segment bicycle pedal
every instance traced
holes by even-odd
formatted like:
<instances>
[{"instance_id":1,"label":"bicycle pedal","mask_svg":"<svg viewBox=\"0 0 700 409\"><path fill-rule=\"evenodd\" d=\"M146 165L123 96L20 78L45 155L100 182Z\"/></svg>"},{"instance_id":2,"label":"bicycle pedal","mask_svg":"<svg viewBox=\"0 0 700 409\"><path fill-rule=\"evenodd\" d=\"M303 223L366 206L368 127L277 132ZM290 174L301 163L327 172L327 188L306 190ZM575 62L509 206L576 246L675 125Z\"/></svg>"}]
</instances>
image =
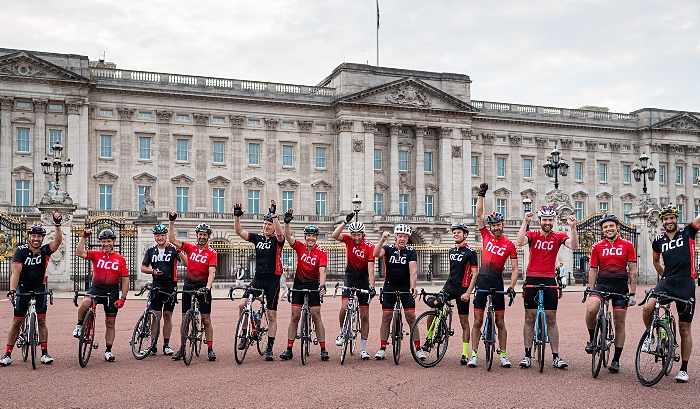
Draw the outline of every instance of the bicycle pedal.
<instances>
[{"instance_id":1,"label":"bicycle pedal","mask_svg":"<svg viewBox=\"0 0 700 409\"><path fill-rule=\"evenodd\" d=\"M319 343L317 339L315 339L314 341L313 339L313 344L315 345L319 345L317 344Z\"/></svg>"},{"instance_id":2,"label":"bicycle pedal","mask_svg":"<svg viewBox=\"0 0 700 409\"><path fill-rule=\"evenodd\" d=\"M99 345L97 344L93 344L93 349L97 350L99 347Z\"/></svg>"},{"instance_id":3,"label":"bicycle pedal","mask_svg":"<svg viewBox=\"0 0 700 409\"><path fill-rule=\"evenodd\" d=\"M680 357L679 355L675 355L673 359L675 361L673 362L678 362L680 361Z\"/></svg>"},{"instance_id":4,"label":"bicycle pedal","mask_svg":"<svg viewBox=\"0 0 700 409\"><path fill-rule=\"evenodd\" d=\"M454 334L454 330L450 330L449 332L449 336L453 336Z\"/></svg>"}]
</instances>

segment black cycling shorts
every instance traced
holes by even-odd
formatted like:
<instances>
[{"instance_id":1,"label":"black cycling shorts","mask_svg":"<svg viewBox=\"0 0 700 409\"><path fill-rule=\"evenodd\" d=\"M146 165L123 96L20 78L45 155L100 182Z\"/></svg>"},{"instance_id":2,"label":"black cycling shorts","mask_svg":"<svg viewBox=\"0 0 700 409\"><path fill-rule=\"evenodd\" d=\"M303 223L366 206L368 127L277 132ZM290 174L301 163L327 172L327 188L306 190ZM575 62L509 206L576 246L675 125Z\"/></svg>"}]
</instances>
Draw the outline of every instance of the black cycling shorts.
<instances>
[{"instance_id":1,"label":"black cycling shorts","mask_svg":"<svg viewBox=\"0 0 700 409\"><path fill-rule=\"evenodd\" d=\"M558 306L558 290L554 289L546 289L544 292L544 309L556 311ZM525 309L538 309L538 304L536 298L538 290L530 289L523 289L524 305ZM550 286L557 286L556 278L534 277L528 277L525 282L526 285L535 285L542 284Z\"/></svg>"},{"instance_id":2,"label":"black cycling shorts","mask_svg":"<svg viewBox=\"0 0 700 409\"><path fill-rule=\"evenodd\" d=\"M24 318L27 312L31 297L21 294L31 291L38 292L46 292L45 286L43 284L32 288L21 285L18 285L15 299L14 316L16 318ZM47 295L42 296L37 296L35 306L37 315L45 315L47 310Z\"/></svg>"},{"instance_id":3,"label":"black cycling shorts","mask_svg":"<svg viewBox=\"0 0 700 409\"><path fill-rule=\"evenodd\" d=\"M197 295L197 299L199 306L199 310L200 314L204 315L208 315L211 313L212 301L211 292L209 291L201 295ZM181 302L182 306L182 312L183 316L191 307L192 299L191 294L183 294ZM206 282L201 283L193 282L188 282L186 281L183 286L183 290L198 290L206 286Z\"/></svg>"},{"instance_id":4,"label":"black cycling shorts","mask_svg":"<svg viewBox=\"0 0 700 409\"><path fill-rule=\"evenodd\" d=\"M410 285L396 286L389 284L384 284L381 302L383 311L393 311L396 301L396 296L395 291L410 292ZM415 300L411 294L401 294L400 299L404 310L415 310Z\"/></svg>"},{"instance_id":5,"label":"black cycling shorts","mask_svg":"<svg viewBox=\"0 0 700 409\"><path fill-rule=\"evenodd\" d=\"M169 299L169 296L159 292L153 292L153 296L151 300L151 308L157 312L173 312L175 305L175 297ZM177 289L177 283L171 281L169 282L154 282L152 286L156 287L165 292L171 293Z\"/></svg>"},{"instance_id":6,"label":"black cycling shorts","mask_svg":"<svg viewBox=\"0 0 700 409\"><path fill-rule=\"evenodd\" d=\"M351 277L346 274L344 282L344 286L348 287L352 287L360 289L369 290L370 288L369 277ZM369 294L358 292L357 293L359 308L368 308L370 299ZM342 297L343 301L348 300L350 294L349 290L345 289L342 293Z\"/></svg>"},{"instance_id":7,"label":"black cycling shorts","mask_svg":"<svg viewBox=\"0 0 700 409\"><path fill-rule=\"evenodd\" d=\"M655 288L655 292L660 293L666 293L670 296L687 300L695 296L695 281L692 277L686 276L688 277L662 277ZM694 304L683 314L681 314L687 305L683 303L675 302L678 315L678 320L681 322L691 323L693 319L695 305Z\"/></svg>"},{"instance_id":8,"label":"black cycling shorts","mask_svg":"<svg viewBox=\"0 0 700 409\"><path fill-rule=\"evenodd\" d=\"M604 298L595 291L611 292L621 294L629 294L627 279L626 276L623 280L622 278L616 279L598 279L595 286L594 290L590 292L590 297L599 299ZM607 298L610 299L614 310L627 310L628 302L623 296L612 296Z\"/></svg>"},{"instance_id":9,"label":"black cycling shorts","mask_svg":"<svg viewBox=\"0 0 700 409\"><path fill-rule=\"evenodd\" d=\"M96 304L104 304L104 312L107 317L117 317L118 309L115 305L116 300L120 298L119 291L119 287L106 287L92 286L86 294L89 296L91 295L96 296L109 296L109 304L107 304L107 300L103 298L99 299L96 299Z\"/></svg>"},{"instance_id":10,"label":"black cycling shorts","mask_svg":"<svg viewBox=\"0 0 700 409\"><path fill-rule=\"evenodd\" d=\"M469 302L465 302L460 299L461 295L465 293L468 288L460 286L456 286L448 283L446 283L441 291L441 292L445 294L445 302L452 300L456 300L456 304L458 311L458 315L469 315Z\"/></svg>"},{"instance_id":11,"label":"black cycling shorts","mask_svg":"<svg viewBox=\"0 0 700 409\"><path fill-rule=\"evenodd\" d=\"M492 287L498 291L504 291L504 285L502 277L490 277L478 275L476 285L476 289L490 290ZM473 303L475 311L485 312L487 306L487 293L476 292ZM498 314L503 314L505 311L505 295L499 294L493 294L492 296L494 312Z\"/></svg>"},{"instance_id":12,"label":"black cycling shorts","mask_svg":"<svg viewBox=\"0 0 700 409\"><path fill-rule=\"evenodd\" d=\"M279 276L273 274L257 275L257 273L251 283L251 287L264 290L264 295L266 299L266 309L276 311L278 307L280 284L280 280ZM244 293L244 298L248 298L248 292Z\"/></svg>"},{"instance_id":13,"label":"black cycling shorts","mask_svg":"<svg viewBox=\"0 0 700 409\"><path fill-rule=\"evenodd\" d=\"M291 301L292 307L302 307L304 302L304 298L307 293L302 292L292 291L291 294ZM321 303L321 297L319 291L313 291L308 293L309 299L309 307L320 307ZM317 290L319 289L319 283L305 283L295 282L292 288L296 290L302 289Z\"/></svg>"}]
</instances>

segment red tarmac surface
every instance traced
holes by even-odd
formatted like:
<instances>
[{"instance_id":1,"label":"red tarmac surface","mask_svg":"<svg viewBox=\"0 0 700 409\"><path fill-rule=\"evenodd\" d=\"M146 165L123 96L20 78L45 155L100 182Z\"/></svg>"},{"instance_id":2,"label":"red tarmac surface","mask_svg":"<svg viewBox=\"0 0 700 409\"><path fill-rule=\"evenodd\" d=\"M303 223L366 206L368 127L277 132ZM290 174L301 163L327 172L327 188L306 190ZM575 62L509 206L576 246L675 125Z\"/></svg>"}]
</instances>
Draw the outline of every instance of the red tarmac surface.
<instances>
[{"instance_id":1,"label":"red tarmac surface","mask_svg":"<svg viewBox=\"0 0 700 409\"><path fill-rule=\"evenodd\" d=\"M120 408L203 407L418 407L422 408L485 407L614 407L640 408L657 406L689 408L698 406L700 375L700 335L697 322L692 328L696 346L689 364L690 383L679 384L672 380L681 364L676 363L670 376L648 389L636 380L633 358L642 329L641 307L631 307L628 315L627 344L621 360L621 372L613 375L603 368L597 379L591 378L590 357L583 350L587 338L581 292L566 292L559 305L560 355L571 365L565 370L552 368L550 351L547 347L548 362L542 375L535 368L521 369L516 365L524 355L522 338L523 306L521 296L506 312L506 322L509 333L508 356L514 367L505 370L495 363L490 373L485 370L483 346L480 350L478 367L473 369L460 365L461 330L456 328L446 358L434 368L426 369L415 364L405 340L400 366L394 364L389 350L385 361L361 361L357 355L348 357L342 367L339 361L339 348L334 345L340 299L327 297L322 307L331 361L321 363L318 345L313 348L309 363L302 367L296 341L293 360L284 362L278 357L285 347L290 308L287 302L280 302L279 313L280 323L275 348L275 362L267 362L251 349L242 365L236 365L233 353L233 333L238 315L236 304L228 300L215 300L212 315L217 362L209 362L205 356L194 357L190 367L162 355L162 334L158 354L139 362L132 357L129 343L133 326L145 306L145 300L131 296L117 318L117 333L114 348L116 362L108 363L103 360L104 342L103 312L99 306L97 334L99 345L86 368L80 368L77 358L77 341L71 336L76 320L77 310L68 299L56 299L48 314L50 334L49 350L56 363L50 366L42 365L32 372L30 362L22 362L20 350L14 349L12 366L0 367L0 407ZM367 351L373 356L379 346L380 307L375 299L371 306L371 329ZM10 303L3 301L0 305L0 335L4 342L12 314ZM428 309L420 302L418 312ZM646 287L640 287L637 292L641 295Z\"/></svg>"}]
</instances>

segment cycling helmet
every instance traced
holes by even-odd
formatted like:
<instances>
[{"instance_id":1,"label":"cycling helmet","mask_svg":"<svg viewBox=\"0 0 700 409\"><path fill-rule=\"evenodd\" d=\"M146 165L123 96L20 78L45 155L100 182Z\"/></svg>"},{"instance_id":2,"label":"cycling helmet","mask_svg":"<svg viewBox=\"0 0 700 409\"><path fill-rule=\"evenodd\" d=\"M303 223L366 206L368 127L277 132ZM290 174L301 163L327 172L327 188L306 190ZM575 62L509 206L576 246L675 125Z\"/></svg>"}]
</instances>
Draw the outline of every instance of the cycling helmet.
<instances>
[{"instance_id":1,"label":"cycling helmet","mask_svg":"<svg viewBox=\"0 0 700 409\"><path fill-rule=\"evenodd\" d=\"M28 234L38 234L44 236L48 233L47 232L43 226L38 224L36 224L31 226L28 230Z\"/></svg>"},{"instance_id":2,"label":"cycling helmet","mask_svg":"<svg viewBox=\"0 0 700 409\"><path fill-rule=\"evenodd\" d=\"M405 224L400 224L394 227L394 234L398 234L403 233L401 234L406 234L411 237L412 232L412 228L409 226Z\"/></svg>"},{"instance_id":3,"label":"cycling helmet","mask_svg":"<svg viewBox=\"0 0 700 409\"><path fill-rule=\"evenodd\" d=\"M152 233L155 234L167 234L168 232L168 228L162 224L158 224L160 225L156 225L152 230Z\"/></svg>"},{"instance_id":4,"label":"cycling helmet","mask_svg":"<svg viewBox=\"0 0 700 409\"><path fill-rule=\"evenodd\" d=\"M501 213L497 212L493 212L488 216L486 218L486 223L491 224L505 221L504 217Z\"/></svg>"},{"instance_id":5,"label":"cycling helmet","mask_svg":"<svg viewBox=\"0 0 700 409\"><path fill-rule=\"evenodd\" d=\"M676 216L677 219L679 217L679 213L677 209L673 206L672 205L668 205L668 206L661 207L663 208L659 211L659 220L663 219L663 217L668 216Z\"/></svg>"},{"instance_id":6,"label":"cycling helmet","mask_svg":"<svg viewBox=\"0 0 700 409\"><path fill-rule=\"evenodd\" d=\"M108 228L103 230L99 233L98 238L99 240L108 239L116 240L116 235L113 230L112 230Z\"/></svg>"},{"instance_id":7,"label":"cycling helmet","mask_svg":"<svg viewBox=\"0 0 700 409\"><path fill-rule=\"evenodd\" d=\"M313 225L309 225L305 227L303 232L304 234L308 234L319 235L319 228Z\"/></svg>"},{"instance_id":8,"label":"cycling helmet","mask_svg":"<svg viewBox=\"0 0 700 409\"><path fill-rule=\"evenodd\" d=\"M537 213L538 217L552 217L556 216L556 213L553 206L549 205L550 206L541 206Z\"/></svg>"},{"instance_id":9,"label":"cycling helmet","mask_svg":"<svg viewBox=\"0 0 700 409\"><path fill-rule=\"evenodd\" d=\"M365 229L365 225L361 222L356 222L358 221L351 223L348 227L348 228L351 233L354 232L360 232L364 233Z\"/></svg>"},{"instance_id":10,"label":"cycling helmet","mask_svg":"<svg viewBox=\"0 0 700 409\"><path fill-rule=\"evenodd\" d=\"M209 234L210 235L212 234L212 230L211 226L205 223L201 223L195 227L195 232L205 232Z\"/></svg>"},{"instance_id":11,"label":"cycling helmet","mask_svg":"<svg viewBox=\"0 0 700 409\"><path fill-rule=\"evenodd\" d=\"M619 227L620 223L620 222L618 218L613 214L604 214L602 218L599 223L599 224L602 228L602 225L606 222L611 221L618 225Z\"/></svg>"},{"instance_id":12,"label":"cycling helmet","mask_svg":"<svg viewBox=\"0 0 700 409\"><path fill-rule=\"evenodd\" d=\"M451 231L458 230L458 229L461 230L466 234L470 233L469 232L469 230L465 223L458 222L454 222L451 227Z\"/></svg>"},{"instance_id":13,"label":"cycling helmet","mask_svg":"<svg viewBox=\"0 0 700 409\"><path fill-rule=\"evenodd\" d=\"M265 221L273 222L273 218L271 212L270 214L269 212L264 214L263 219Z\"/></svg>"}]
</instances>

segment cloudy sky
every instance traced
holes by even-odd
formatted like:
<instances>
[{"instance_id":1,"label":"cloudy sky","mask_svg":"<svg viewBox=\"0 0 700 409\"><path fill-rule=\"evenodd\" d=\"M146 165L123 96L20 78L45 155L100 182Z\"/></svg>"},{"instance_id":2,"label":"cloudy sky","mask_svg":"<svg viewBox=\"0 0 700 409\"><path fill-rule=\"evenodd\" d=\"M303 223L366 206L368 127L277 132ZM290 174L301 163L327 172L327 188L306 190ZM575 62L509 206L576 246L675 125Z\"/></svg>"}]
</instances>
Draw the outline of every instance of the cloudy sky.
<instances>
[{"instance_id":1,"label":"cloudy sky","mask_svg":"<svg viewBox=\"0 0 700 409\"><path fill-rule=\"evenodd\" d=\"M618 113L649 107L700 112L700 1L692 0L480 0L380 0L380 66L468 74L472 80L472 99L573 108L588 105L605 106ZM0 47L79 54L95 59L103 49L107 60L128 69L309 85L317 84L342 62L376 64L376 0L232 0L228 1L130 0L108 1L70 0L3 1Z\"/></svg>"}]
</instances>

